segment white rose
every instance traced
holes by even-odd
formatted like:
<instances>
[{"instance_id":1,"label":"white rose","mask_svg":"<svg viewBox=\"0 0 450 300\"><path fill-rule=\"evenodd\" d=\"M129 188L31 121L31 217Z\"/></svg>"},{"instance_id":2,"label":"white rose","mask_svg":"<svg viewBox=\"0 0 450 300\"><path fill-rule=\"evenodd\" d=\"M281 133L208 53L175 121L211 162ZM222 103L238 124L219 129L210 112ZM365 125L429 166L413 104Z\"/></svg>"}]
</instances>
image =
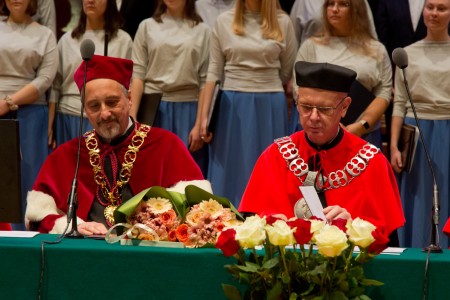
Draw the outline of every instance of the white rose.
<instances>
[{"instance_id":1,"label":"white rose","mask_svg":"<svg viewBox=\"0 0 450 300\"><path fill-rule=\"evenodd\" d=\"M312 220L308 220L311 222L310 234L311 232L313 235L311 239L311 241L315 242L315 235L319 233L326 224L326 222L322 220L310 219Z\"/></svg>"},{"instance_id":2,"label":"white rose","mask_svg":"<svg viewBox=\"0 0 450 300\"><path fill-rule=\"evenodd\" d=\"M325 225L320 232L315 234L315 238L319 253L324 256L329 257L334 257L338 256L349 246L346 234L341 230L337 227L333 225Z\"/></svg>"},{"instance_id":3,"label":"white rose","mask_svg":"<svg viewBox=\"0 0 450 300\"><path fill-rule=\"evenodd\" d=\"M284 246L294 244L296 241L294 237L293 233L297 229L291 229L284 220L277 220L272 226L268 225L265 226L270 243L276 246Z\"/></svg>"},{"instance_id":4,"label":"white rose","mask_svg":"<svg viewBox=\"0 0 450 300\"><path fill-rule=\"evenodd\" d=\"M244 248L254 248L254 247L262 244L266 238L266 232L264 228L266 224L265 218L261 218L258 216L252 216L248 217L242 225L235 227L236 233L235 239L239 242L240 246Z\"/></svg>"},{"instance_id":5,"label":"white rose","mask_svg":"<svg viewBox=\"0 0 450 300\"><path fill-rule=\"evenodd\" d=\"M376 240L371 233L377 228L373 224L367 221L363 220L359 218L357 218L350 222L347 223L347 233L351 242L358 246L362 248L366 248Z\"/></svg>"}]
</instances>

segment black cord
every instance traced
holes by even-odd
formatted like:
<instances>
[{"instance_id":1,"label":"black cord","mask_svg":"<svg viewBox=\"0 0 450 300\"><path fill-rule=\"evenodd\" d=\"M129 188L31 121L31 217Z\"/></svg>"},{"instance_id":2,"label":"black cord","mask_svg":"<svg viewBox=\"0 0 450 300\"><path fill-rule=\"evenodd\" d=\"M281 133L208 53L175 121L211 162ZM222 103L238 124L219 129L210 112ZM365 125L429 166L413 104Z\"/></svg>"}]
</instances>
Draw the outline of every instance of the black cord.
<instances>
[{"instance_id":1,"label":"black cord","mask_svg":"<svg viewBox=\"0 0 450 300\"><path fill-rule=\"evenodd\" d=\"M38 300L40 300L42 295L42 291L44 275L45 267L45 244L57 244L61 242L64 236L65 231L67 231L68 225L67 225L65 230L63 234L60 235L56 241L42 241L41 244L41 256L40 273L38 285L38 294L37 296Z\"/></svg>"},{"instance_id":2,"label":"black cord","mask_svg":"<svg viewBox=\"0 0 450 300\"><path fill-rule=\"evenodd\" d=\"M429 260L431 251L431 247L429 247L427 251L427 255L425 267L424 279L423 290L423 295L422 299L425 300L427 299L427 288L428 288L427 284L428 278Z\"/></svg>"}]
</instances>

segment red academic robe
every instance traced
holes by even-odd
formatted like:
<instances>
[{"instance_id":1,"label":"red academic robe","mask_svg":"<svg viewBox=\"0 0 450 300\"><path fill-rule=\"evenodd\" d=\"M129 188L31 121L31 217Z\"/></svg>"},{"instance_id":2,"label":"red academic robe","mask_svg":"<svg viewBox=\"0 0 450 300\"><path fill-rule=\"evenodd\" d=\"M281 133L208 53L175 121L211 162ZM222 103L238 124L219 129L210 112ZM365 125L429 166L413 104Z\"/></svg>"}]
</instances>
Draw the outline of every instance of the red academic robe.
<instances>
[{"instance_id":1,"label":"red academic robe","mask_svg":"<svg viewBox=\"0 0 450 300\"><path fill-rule=\"evenodd\" d=\"M152 186L170 187L182 181L203 180L203 175L182 141L172 133L163 129L152 127L139 151L131 172L131 177L129 181L129 186L134 194ZM74 139L58 147L45 161L33 186L33 192L43 192L41 193L32 193L32 197L28 196L28 204L26 216L27 221L40 222L39 232L51 232L57 219L61 218L67 211L67 201L71 187L75 170L78 146L78 139ZM78 175L78 186L77 190L78 206L77 216L86 222L97 189L97 185L94 180L94 173L89 161L89 155L83 138ZM134 133L133 133L119 145L113 147L116 155L121 165ZM103 144L99 142L100 153L111 147L109 144ZM136 121L136 126L141 126ZM55 213L54 204L57 209Z\"/></svg>"},{"instance_id":2,"label":"red academic robe","mask_svg":"<svg viewBox=\"0 0 450 300\"><path fill-rule=\"evenodd\" d=\"M0 231L11 231L12 229L9 223L0 223Z\"/></svg>"},{"instance_id":3,"label":"red academic robe","mask_svg":"<svg viewBox=\"0 0 450 300\"><path fill-rule=\"evenodd\" d=\"M450 218L448 218L445 224L443 229L443 233L448 237L450 237ZM449 248L450 250L450 247Z\"/></svg>"},{"instance_id":4,"label":"red academic robe","mask_svg":"<svg viewBox=\"0 0 450 300\"><path fill-rule=\"evenodd\" d=\"M345 208L353 218L359 217L372 223L381 229L387 237L394 230L403 225L405 221L395 177L389 163L383 154L379 152L370 160L366 169L346 186L325 191L327 206L338 205ZM290 218L294 216L294 205L302 196L299 188L301 184L299 180L287 167L286 161L279 152L277 144L274 143L265 150L257 161L239 207L239 211L256 213L260 215L283 214ZM333 148L320 151L323 173L326 177L331 172L344 169L346 163L350 161L367 142L345 131L342 140ZM305 162L318 151L308 144L304 131L299 131L290 137L299 150L299 155Z\"/></svg>"}]
</instances>

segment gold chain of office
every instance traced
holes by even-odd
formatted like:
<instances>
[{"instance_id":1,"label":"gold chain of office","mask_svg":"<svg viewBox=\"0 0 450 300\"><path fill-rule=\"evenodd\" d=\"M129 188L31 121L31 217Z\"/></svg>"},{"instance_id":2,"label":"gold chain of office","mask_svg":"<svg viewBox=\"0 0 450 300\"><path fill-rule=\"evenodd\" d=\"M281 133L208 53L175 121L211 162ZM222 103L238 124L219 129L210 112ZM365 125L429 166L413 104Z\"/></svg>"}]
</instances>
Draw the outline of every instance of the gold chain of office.
<instances>
[{"instance_id":1,"label":"gold chain of office","mask_svg":"<svg viewBox=\"0 0 450 300\"><path fill-rule=\"evenodd\" d=\"M95 131L91 130L85 134L86 147L89 153L90 161L94 174L94 179L101 191L105 199L109 202L104 211L104 215L108 223L114 224L114 217L113 215L115 210L121 203L121 193L124 186L129 182L133 165L137 157L137 153L144 142L147 135L151 128L150 126L142 124L135 132L130 144L125 154L119 175L119 177L114 185L109 190L106 176L100 165L101 164L100 155L100 151L98 148L98 142L95 136Z\"/></svg>"},{"instance_id":2,"label":"gold chain of office","mask_svg":"<svg viewBox=\"0 0 450 300\"><path fill-rule=\"evenodd\" d=\"M353 179L357 177L365 170L369 163L369 162L380 150L372 144L368 143L361 148L355 156L348 161L343 169L337 170L328 174L328 178L325 177L326 186L321 186L322 190L336 189L348 185ZM299 151L289 136L280 138L274 140L278 147L280 153L286 161L288 169L300 180L302 185L309 171L308 165L299 155Z\"/></svg>"}]
</instances>

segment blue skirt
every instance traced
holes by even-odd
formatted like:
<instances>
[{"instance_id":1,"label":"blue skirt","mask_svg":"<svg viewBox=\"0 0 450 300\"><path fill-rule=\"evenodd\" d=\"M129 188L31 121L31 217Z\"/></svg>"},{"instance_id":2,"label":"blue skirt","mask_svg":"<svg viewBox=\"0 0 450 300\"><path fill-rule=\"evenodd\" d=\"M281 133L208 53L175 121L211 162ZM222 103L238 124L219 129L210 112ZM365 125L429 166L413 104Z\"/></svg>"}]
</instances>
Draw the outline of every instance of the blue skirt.
<instances>
[{"instance_id":1,"label":"blue skirt","mask_svg":"<svg viewBox=\"0 0 450 300\"><path fill-rule=\"evenodd\" d=\"M284 92L260 93L252 93L229 91L224 91L221 98L216 128L210 150L210 162L208 174L208 178L211 182L214 193L227 198L238 208L239 204L255 163L262 152L277 138L287 136L288 131L287 103Z\"/></svg>"},{"instance_id":2,"label":"blue skirt","mask_svg":"<svg viewBox=\"0 0 450 300\"><path fill-rule=\"evenodd\" d=\"M410 174L404 171L398 177L398 182L406 220L405 226L399 230L400 247L420 247L428 246L430 242L432 227L433 181L433 177L428 164L422 143L419 139L413 163L413 166ZM440 246L444 249L448 248L449 243L442 230L450 214L450 186L449 182L450 174L450 120L420 120L419 122L435 173L439 192L440 208L439 232L440 240ZM405 123L416 125L414 119L406 117Z\"/></svg>"},{"instance_id":3,"label":"blue skirt","mask_svg":"<svg viewBox=\"0 0 450 300\"><path fill-rule=\"evenodd\" d=\"M159 111L154 122L154 126L166 129L176 134L184 143L188 148L189 144L189 134L195 124L197 113L198 103L197 101L183 102L171 102L162 100L159 107ZM207 145L206 145L196 152L190 153L200 168L205 178L208 170L208 156L209 150Z\"/></svg>"},{"instance_id":4,"label":"blue skirt","mask_svg":"<svg viewBox=\"0 0 450 300\"><path fill-rule=\"evenodd\" d=\"M289 130L288 134L291 135L296 132L302 129L300 122L299 114L297 109L295 105L292 108L291 115L289 119Z\"/></svg>"},{"instance_id":5,"label":"blue skirt","mask_svg":"<svg viewBox=\"0 0 450 300\"><path fill-rule=\"evenodd\" d=\"M72 139L80 136L79 131L80 121L80 117L68 114L57 112L55 118L56 126L55 133L56 137L56 141L58 146ZM88 131L94 129L87 118L83 118L83 125L82 132L83 134Z\"/></svg>"},{"instance_id":6,"label":"blue skirt","mask_svg":"<svg viewBox=\"0 0 450 300\"><path fill-rule=\"evenodd\" d=\"M23 214L26 209L26 201L27 193L32 190L32 187L42 165L44 161L50 152L47 141L48 141L48 108L44 105L31 105L22 105L17 112L17 117L19 121L20 147L22 156L21 167L21 189ZM24 229L23 224L16 224L12 226L16 230L20 230Z\"/></svg>"}]
</instances>

